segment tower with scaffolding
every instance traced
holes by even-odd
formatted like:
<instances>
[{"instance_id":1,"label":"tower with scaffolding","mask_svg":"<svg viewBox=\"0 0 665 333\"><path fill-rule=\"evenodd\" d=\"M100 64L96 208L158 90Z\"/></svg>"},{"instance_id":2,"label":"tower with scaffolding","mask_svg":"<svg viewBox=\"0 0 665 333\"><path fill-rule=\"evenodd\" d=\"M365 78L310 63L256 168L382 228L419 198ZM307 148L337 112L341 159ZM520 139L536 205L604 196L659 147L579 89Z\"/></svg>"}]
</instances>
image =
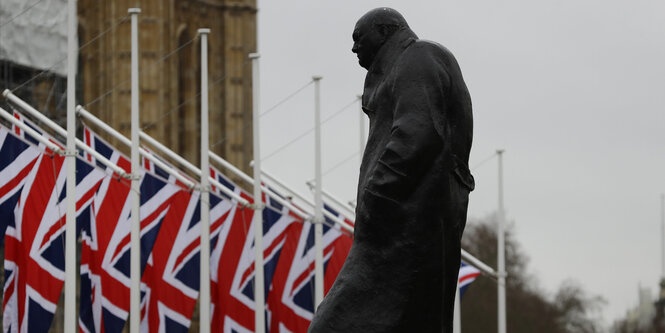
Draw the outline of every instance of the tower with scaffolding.
<instances>
[{"instance_id":1,"label":"tower with scaffolding","mask_svg":"<svg viewBox=\"0 0 665 333\"><path fill-rule=\"evenodd\" d=\"M140 21L140 80L142 129L196 166L200 160L200 100L201 90L198 28L210 27L209 52L210 149L246 172L250 170L249 162L252 158L252 75L247 55L256 51L256 0L219 0L166 2L155 0L141 1L142 13ZM0 92L6 88L64 128L66 123L67 0L40 0L36 1L4 0L0 2ZM90 112L129 138L130 131L130 21L126 9L137 4L129 0L111 1L79 0L77 4L79 57L76 84L76 104L82 105ZM59 332L63 326L62 305L61 301L52 324L52 331ZM196 332L198 320L194 320L191 329ZM114 138L106 137L111 143L116 143Z\"/></svg>"},{"instance_id":2,"label":"tower with scaffolding","mask_svg":"<svg viewBox=\"0 0 665 333\"><path fill-rule=\"evenodd\" d=\"M199 41L196 32L199 27L211 27L209 46L210 60L210 139L212 150L248 172L252 154L251 133L252 112L251 69L246 56L256 51L256 0L179 1L166 3L155 0L141 1L140 69L141 113L143 130L194 164L200 161L199 134L200 66L198 57ZM6 0L0 6L0 88L9 89L17 96L34 106L61 125L65 125L65 103L66 27L65 0L43 0L33 3L17 0ZM77 78L77 102L106 123L128 136L130 119L129 70L130 61L129 20L125 9L134 5L133 1L104 1L80 0L77 4L79 56Z\"/></svg>"}]
</instances>

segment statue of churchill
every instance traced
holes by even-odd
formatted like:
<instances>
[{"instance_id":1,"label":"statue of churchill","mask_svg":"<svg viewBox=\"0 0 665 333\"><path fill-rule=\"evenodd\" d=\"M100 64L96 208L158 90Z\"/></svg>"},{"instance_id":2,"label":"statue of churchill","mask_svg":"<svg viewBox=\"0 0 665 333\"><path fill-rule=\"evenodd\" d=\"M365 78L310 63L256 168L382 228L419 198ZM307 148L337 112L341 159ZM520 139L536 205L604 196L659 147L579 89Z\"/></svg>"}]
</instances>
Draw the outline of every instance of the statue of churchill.
<instances>
[{"instance_id":1,"label":"statue of churchill","mask_svg":"<svg viewBox=\"0 0 665 333\"><path fill-rule=\"evenodd\" d=\"M308 332L452 332L453 310L460 259L460 241L465 226L469 194L475 187L468 165L473 132L471 99L458 64L451 52L437 43L418 39L401 14L391 8L377 8L366 13L357 23L353 32L353 52L357 54L361 66L367 70L362 101L363 109L370 119L370 131L360 170L358 189L354 242L342 270L314 316Z\"/></svg>"}]
</instances>

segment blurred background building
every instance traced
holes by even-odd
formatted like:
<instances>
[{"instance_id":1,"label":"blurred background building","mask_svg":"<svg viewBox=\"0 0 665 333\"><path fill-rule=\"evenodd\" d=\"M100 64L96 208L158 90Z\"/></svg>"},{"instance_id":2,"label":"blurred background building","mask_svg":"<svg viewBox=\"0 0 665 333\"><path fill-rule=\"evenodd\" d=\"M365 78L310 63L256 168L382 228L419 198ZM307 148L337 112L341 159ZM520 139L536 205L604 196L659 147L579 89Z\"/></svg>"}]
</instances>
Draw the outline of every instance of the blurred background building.
<instances>
[{"instance_id":1,"label":"blurred background building","mask_svg":"<svg viewBox=\"0 0 665 333\"><path fill-rule=\"evenodd\" d=\"M251 67L248 61L248 54L256 51L256 0L175 0L111 1L79 0L78 5L78 39L80 47L76 102L128 137L130 126L130 24L126 9L137 6L143 11L139 16L139 67L141 127L149 134L195 164L199 164L200 46L196 30L209 27L210 142L213 150L247 172L252 154L251 111ZM0 7L0 90L7 88L64 126L66 111L66 0L43 0L36 3L19 0L3 0Z\"/></svg>"},{"instance_id":2,"label":"blurred background building","mask_svg":"<svg viewBox=\"0 0 665 333\"><path fill-rule=\"evenodd\" d=\"M653 295L650 288L644 288L640 286L638 289L638 305L627 312L626 321L628 331L645 331L652 325L656 311L655 311Z\"/></svg>"},{"instance_id":3,"label":"blurred background building","mask_svg":"<svg viewBox=\"0 0 665 333\"><path fill-rule=\"evenodd\" d=\"M200 45L197 33L198 28L210 28L209 43L209 77L210 141L212 150L247 173L252 155L252 77L248 54L256 52L256 0L117 0L111 1L79 0L77 5L79 54L77 77L77 103L126 136L130 135L130 23L127 9L134 7L142 8L139 17L139 67L141 128L150 135L196 165L200 164ZM66 123L67 0L43 0L39 1L1 0L0 5L0 90L8 89L64 127ZM62 301L50 330L56 332L62 330ZM189 331L198 331L197 310ZM129 150L107 136L106 138L128 154Z\"/></svg>"}]
</instances>

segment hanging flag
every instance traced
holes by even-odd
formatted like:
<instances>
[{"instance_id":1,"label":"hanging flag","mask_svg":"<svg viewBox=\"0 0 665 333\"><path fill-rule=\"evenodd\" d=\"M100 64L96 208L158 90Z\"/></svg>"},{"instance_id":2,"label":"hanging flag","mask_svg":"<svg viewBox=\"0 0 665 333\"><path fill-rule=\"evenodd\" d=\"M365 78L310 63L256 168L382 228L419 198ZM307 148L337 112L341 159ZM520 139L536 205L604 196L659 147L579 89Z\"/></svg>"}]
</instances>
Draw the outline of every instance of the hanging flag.
<instances>
[{"instance_id":1,"label":"hanging flag","mask_svg":"<svg viewBox=\"0 0 665 333\"><path fill-rule=\"evenodd\" d=\"M8 225L5 240L5 270L7 277L5 283L4 296L3 327L5 332L31 331L47 331L56 308L64 278L64 257L63 246L57 240L57 236L50 230L62 227L49 218L49 214L57 213L57 201L59 192L56 186L56 176L60 171L65 158L48 151L39 155L34 168L30 172L20 193L16 208L15 220ZM42 223L42 219L49 219L48 223ZM31 146L27 149L37 149Z\"/></svg>"},{"instance_id":2,"label":"hanging flag","mask_svg":"<svg viewBox=\"0 0 665 333\"><path fill-rule=\"evenodd\" d=\"M255 274L254 270L255 254L253 213L250 209L237 206L238 210L230 224L228 232L216 242L210 261L217 262L217 267L210 266L213 277L212 298L214 306L212 322L212 330L216 332L254 332L254 282ZM301 225L302 221L285 207L269 196L264 195L263 201L266 205L263 211L263 245L264 267L264 294L266 298L274 283L275 274L291 225ZM236 192L240 190L226 178L223 183ZM240 194L251 202L252 198L244 192ZM268 311L266 318L271 318Z\"/></svg>"},{"instance_id":3,"label":"hanging flag","mask_svg":"<svg viewBox=\"0 0 665 333\"><path fill-rule=\"evenodd\" d=\"M191 317L198 297L199 274L198 255L200 244L200 224L198 220L200 209L200 196L199 192L190 193L185 191L180 191L173 197L178 201L187 203L187 205L175 205L165 218L142 277L142 311L141 332L185 332L189 329Z\"/></svg>"},{"instance_id":4,"label":"hanging flag","mask_svg":"<svg viewBox=\"0 0 665 333\"><path fill-rule=\"evenodd\" d=\"M93 218L83 233L81 269L81 293L79 327L82 332L121 332L128 316L130 288L130 240L131 218L130 181L114 177L106 177L101 184L93 202ZM177 193L183 189L152 173L141 171L140 198L141 230L141 270L145 267L162 223L168 213L178 205L184 205L188 203L175 200ZM89 129L85 127L83 136L87 144L115 164L128 172L132 169L130 161ZM86 157L94 162L94 157Z\"/></svg>"},{"instance_id":5,"label":"hanging flag","mask_svg":"<svg viewBox=\"0 0 665 333\"><path fill-rule=\"evenodd\" d=\"M175 200L187 203L183 210L177 210L178 214L169 214L164 221L154 246L152 254L144 273L142 280L145 291L143 302L144 306L141 327L142 332L186 331L190 328L192 314L198 297L200 278L200 237L201 233L200 214L200 192L187 193L183 191L177 194ZM238 205L222 195L214 187L210 197L210 218L211 258L211 267L218 267L214 254L215 245L219 237L225 238ZM219 175L219 172L211 168L211 176ZM216 271L211 268L211 273Z\"/></svg>"},{"instance_id":6,"label":"hanging flag","mask_svg":"<svg viewBox=\"0 0 665 333\"><path fill-rule=\"evenodd\" d=\"M0 241L4 242L5 231L8 224L14 224L15 218L15 211L21 191L28 175L35 165L37 160L41 153L39 149L13 135L5 127L0 127L0 234Z\"/></svg>"},{"instance_id":7,"label":"hanging flag","mask_svg":"<svg viewBox=\"0 0 665 333\"><path fill-rule=\"evenodd\" d=\"M306 332L314 313L314 276L315 272L314 225L308 222L294 226L289 232L275 275L268 299L268 307L271 313L270 328L271 332ZM323 227L324 293L328 292L339 272L351 247L352 236L327 217ZM341 219L345 218L337 213L329 205L324 205L324 209Z\"/></svg>"},{"instance_id":8,"label":"hanging flag","mask_svg":"<svg viewBox=\"0 0 665 333\"><path fill-rule=\"evenodd\" d=\"M480 275L480 271L475 267L468 264L463 261L461 263L458 280L459 286L460 299L462 298L467 288L476 278L476 277Z\"/></svg>"},{"instance_id":9,"label":"hanging flag","mask_svg":"<svg viewBox=\"0 0 665 333\"><path fill-rule=\"evenodd\" d=\"M15 110L13 110L12 115L18 120L25 124L29 127L34 130L41 135L51 140L53 139L44 133L40 128L30 121L26 119L23 115ZM38 146L41 144L38 139L31 136L27 134L19 127L12 123L11 128L12 132L18 137Z\"/></svg>"},{"instance_id":10,"label":"hanging flag","mask_svg":"<svg viewBox=\"0 0 665 333\"><path fill-rule=\"evenodd\" d=\"M166 170L160 167L149 159L144 156L142 156L141 160L142 166L145 170L162 178L166 180L170 183L174 183L179 186L186 187L185 184L181 183L178 179ZM179 170L178 169L146 148L142 147L145 151L149 152L152 157L170 168L174 170ZM187 179L195 183L188 175L180 171L177 172Z\"/></svg>"},{"instance_id":11,"label":"hanging flag","mask_svg":"<svg viewBox=\"0 0 665 333\"><path fill-rule=\"evenodd\" d=\"M64 282L64 248L66 201L66 171L64 167L64 157L53 153L42 145L34 145L35 139L23 135L22 131L13 131L26 140L26 142L3 128L0 132L1 141L0 156L2 179L2 194L0 208L3 220L8 225L5 237L5 284L3 294L3 331L8 332L28 332L47 331L50 326ZM105 174L101 171L77 158L76 165L78 171L76 181L76 216L77 224L84 224L89 218L90 200ZM42 132L32 124L29 125L35 129Z\"/></svg>"}]
</instances>

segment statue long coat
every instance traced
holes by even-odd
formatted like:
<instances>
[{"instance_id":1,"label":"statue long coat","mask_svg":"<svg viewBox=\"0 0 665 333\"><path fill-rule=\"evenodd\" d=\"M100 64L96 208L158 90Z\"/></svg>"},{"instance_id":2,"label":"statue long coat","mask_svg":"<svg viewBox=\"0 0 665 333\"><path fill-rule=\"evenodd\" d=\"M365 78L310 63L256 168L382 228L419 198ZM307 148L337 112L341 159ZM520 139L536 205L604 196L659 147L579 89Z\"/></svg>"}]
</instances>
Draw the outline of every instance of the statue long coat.
<instances>
[{"instance_id":1,"label":"statue long coat","mask_svg":"<svg viewBox=\"0 0 665 333\"><path fill-rule=\"evenodd\" d=\"M354 242L343 268L317 312L308 332L452 332L453 305L460 260L460 239L465 225L469 193L475 185L468 168L468 160L472 139L472 114L470 97L455 58L448 50L436 43L421 40L408 28L397 32L382 46L368 71L363 96L363 109L370 119L370 132L360 171Z\"/></svg>"}]
</instances>

